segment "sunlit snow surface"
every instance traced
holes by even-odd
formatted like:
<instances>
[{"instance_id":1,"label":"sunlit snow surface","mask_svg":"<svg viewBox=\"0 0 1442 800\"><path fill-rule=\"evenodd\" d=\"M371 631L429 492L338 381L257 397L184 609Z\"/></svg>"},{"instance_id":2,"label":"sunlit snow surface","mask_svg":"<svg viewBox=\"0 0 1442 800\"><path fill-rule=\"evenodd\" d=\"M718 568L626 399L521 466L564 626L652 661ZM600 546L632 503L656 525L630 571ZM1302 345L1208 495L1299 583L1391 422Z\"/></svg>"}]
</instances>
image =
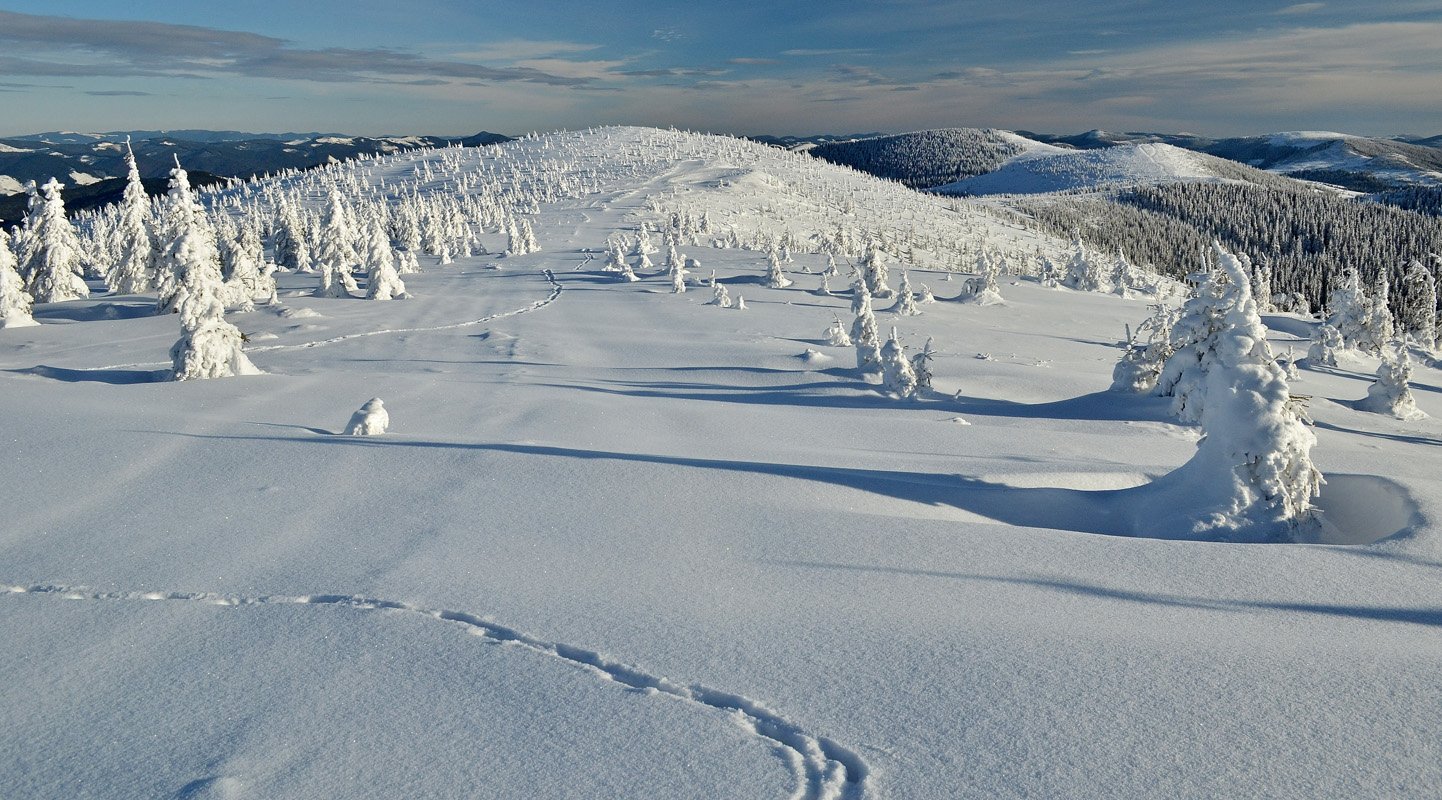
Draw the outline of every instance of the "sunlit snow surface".
<instances>
[{"instance_id":1,"label":"sunlit snow surface","mask_svg":"<svg viewBox=\"0 0 1442 800\"><path fill-rule=\"evenodd\" d=\"M605 237L681 209L711 212L715 226L829 235L843 212L819 200L854 187L853 226L899 226L1014 253L1061 250L982 213L950 212L898 187L776 151L634 128L508 144L512 153L566 160L595 173L600 191L546 205L534 220L543 251L514 259L482 255L405 277L414 300L380 303L307 297L316 276L282 275L281 306L233 316L263 377L160 383L177 320L149 315L147 298L108 297L36 308L41 327L0 331L0 481L7 502L0 549L0 796L29 798L758 797L1425 797L1442 789L1441 597L1441 372L1419 364L1413 392L1432 419L1409 423L1355 410L1377 362L1358 357L1294 383L1317 422L1327 540L1365 545L1243 545L1167 540L1115 501L1188 460L1198 433L1167 418L1165 400L1106 393L1124 329L1147 315L1147 303L1003 278L1000 306L937 302L915 318L877 313L912 349L936 338L935 395L898 403L854 375L852 353L823 343L833 315L849 321L849 298L813 295L825 257L796 253L790 290L765 288L765 252L682 247L746 300L746 311L712 307L700 286L674 296L664 274L625 283L598 270ZM383 396L390 432L376 437L338 436L359 404ZM960 289L939 270L975 262L924 258L910 279L949 299ZM1274 349L1305 351L1309 322L1269 315ZM408 182L418 162L408 155L366 164L366 181Z\"/></svg>"}]
</instances>

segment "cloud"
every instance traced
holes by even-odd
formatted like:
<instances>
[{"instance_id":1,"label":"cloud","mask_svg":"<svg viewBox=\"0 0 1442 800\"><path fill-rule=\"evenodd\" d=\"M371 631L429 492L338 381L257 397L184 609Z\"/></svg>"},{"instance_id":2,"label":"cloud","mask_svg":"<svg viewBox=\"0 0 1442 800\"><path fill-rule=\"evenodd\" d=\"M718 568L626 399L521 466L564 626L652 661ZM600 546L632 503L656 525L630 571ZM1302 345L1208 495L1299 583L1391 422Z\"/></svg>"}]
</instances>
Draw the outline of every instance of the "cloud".
<instances>
[{"instance_id":1,"label":"cloud","mask_svg":"<svg viewBox=\"0 0 1442 800\"><path fill-rule=\"evenodd\" d=\"M815 49L799 48L782 51L782 55L800 57L850 55L869 54L872 50L864 48L849 48Z\"/></svg>"},{"instance_id":2,"label":"cloud","mask_svg":"<svg viewBox=\"0 0 1442 800\"><path fill-rule=\"evenodd\" d=\"M777 59L769 58L746 57L735 57L727 60L727 63L738 65L772 65L784 63Z\"/></svg>"},{"instance_id":3,"label":"cloud","mask_svg":"<svg viewBox=\"0 0 1442 800\"><path fill-rule=\"evenodd\" d=\"M521 82L570 87L585 82L586 78L566 77L527 67L496 68L462 61L434 59L394 50L339 48L306 49L283 39L246 32L145 21L116 21L46 16L0 11L0 44L10 55L0 59L0 74L25 75L183 77L227 75L327 82L392 82L406 79L427 78L498 82Z\"/></svg>"},{"instance_id":4,"label":"cloud","mask_svg":"<svg viewBox=\"0 0 1442 800\"><path fill-rule=\"evenodd\" d=\"M130 90L95 90L93 91L86 91L85 94L92 96L110 97L115 96L156 96L150 92Z\"/></svg>"},{"instance_id":5,"label":"cloud","mask_svg":"<svg viewBox=\"0 0 1442 800\"><path fill-rule=\"evenodd\" d=\"M1324 8L1326 4L1322 2L1305 2L1291 5L1273 12L1278 15L1295 15L1308 14Z\"/></svg>"},{"instance_id":6,"label":"cloud","mask_svg":"<svg viewBox=\"0 0 1442 800\"><path fill-rule=\"evenodd\" d=\"M451 58L472 61L514 62L519 60L548 57L571 53L585 52L597 49L602 45L558 40L543 40L512 39L481 44L463 51L450 54Z\"/></svg>"},{"instance_id":7,"label":"cloud","mask_svg":"<svg viewBox=\"0 0 1442 800\"><path fill-rule=\"evenodd\" d=\"M678 29L673 27L657 28L651 32L651 37L658 40L666 42L672 42L684 38L684 34Z\"/></svg>"}]
</instances>

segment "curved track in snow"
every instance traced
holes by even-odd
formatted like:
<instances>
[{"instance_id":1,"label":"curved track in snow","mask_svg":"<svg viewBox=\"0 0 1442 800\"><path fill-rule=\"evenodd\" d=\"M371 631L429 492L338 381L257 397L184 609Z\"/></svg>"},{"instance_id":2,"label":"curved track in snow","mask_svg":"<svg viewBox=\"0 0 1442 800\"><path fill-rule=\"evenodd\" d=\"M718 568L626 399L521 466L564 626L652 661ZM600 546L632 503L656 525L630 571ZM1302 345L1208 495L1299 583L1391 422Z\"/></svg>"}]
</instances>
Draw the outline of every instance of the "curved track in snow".
<instances>
[{"instance_id":1,"label":"curved track in snow","mask_svg":"<svg viewBox=\"0 0 1442 800\"><path fill-rule=\"evenodd\" d=\"M44 584L24 586L0 584L0 594L33 594L73 600L123 602L156 601L186 601L222 606L296 605L337 607L358 612L405 613L460 626L473 636L517 647L581 667L605 680L691 704L699 709L726 713L753 734L769 742L786 760L797 782L790 800L862 800L869 786L869 769L858 753L824 736L814 734L751 698L696 683L683 684L615 660L599 652L574 645L550 641L491 621L471 612L423 607L399 601L338 594L290 596L275 595L237 596L196 592L95 592L82 588Z\"/></svg>"},{"instance_id":2,"label":"curved track in snow","mask_svg":"<svg viewBox=\"0 0 1442 800\"><path fill-rule=\"evenodd\" d=\"M381 335L433 332L478 326L501 319L535 311L545 307L559 299L564 288L551 269L541 269L552 288L547 297L522 307L486 316L478 319L436 326L373 330L343 335L321 340L294 344L272 345L244 349L246 355L261 353L307 349L331 345L355 339ZM145 362L82 368L87 372L165 366L170 362Z\"/></svg>"}]
</instances>

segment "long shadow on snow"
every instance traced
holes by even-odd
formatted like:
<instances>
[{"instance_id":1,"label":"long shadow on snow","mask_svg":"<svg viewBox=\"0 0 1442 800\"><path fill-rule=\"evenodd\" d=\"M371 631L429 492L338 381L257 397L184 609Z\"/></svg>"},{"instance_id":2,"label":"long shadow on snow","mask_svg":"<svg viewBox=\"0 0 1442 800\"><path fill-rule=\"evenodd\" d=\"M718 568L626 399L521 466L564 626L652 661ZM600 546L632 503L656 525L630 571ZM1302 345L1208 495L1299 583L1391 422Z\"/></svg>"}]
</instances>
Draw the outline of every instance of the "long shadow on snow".
<instances>
[{"instance_id":1,"label":"long shadow on snow","mask_svg":"<svg viewBox=\"0 0 1442 800\"><path fill-rule=\"evenodd\" d=\"M207 435L168 432L172 435L195 438L335 444L348 446L467 450L590 460L604 460L676 466L773 476L830 484L933 506L955 508L1008 525L1141 538L1187 540L1195 538L1189 532L1142 528L1133 508L1170 475L1141 486L1111 490L1081 490L1049 487L1021 488L956 474L891 471L629 453L521 444L418 441L386 437L317 436L313 438ZM1369 543L1410 530L1416 521L1416 506L1401 487L1376 476L1329 475L1332 492L1347 507L1377 504L1367 515L1344 514L1354 543ZM1331 504L1326 493L1317 504L1326 512Z\"/></svg>"},{"instance_id":2,"label":"long shadow on snow","mask_svg":"<svg viewBox=\"0 0 1442 800\"><path fill-rule=\"evenodd\" d=\"M808 569L889 574L980 582L990 582L1037 587L1080 596L1164 606L1238 612L1264 612L1277 611L1442 627L1442 607L1418 608L1190 597L1112 588L1070 580L987 575L887 566L818 562L799 560L771 560L759 562L779 566Z\"/></svg>"},{"instance_id":3,"label":"long shadow on snow","mask_svg":"<svg viewBox=\"0 0 1442 800\"><path fill-rule=\"evenodd\" d=\"M69 383L94 382L115 385L130 385L161 382L165 382L171 371L167 369L153 370L112 369L106 370L82 370L41 365L29 368L10 369L5 371L16 374L31 375Z\"/></svg>"}]
</instances>

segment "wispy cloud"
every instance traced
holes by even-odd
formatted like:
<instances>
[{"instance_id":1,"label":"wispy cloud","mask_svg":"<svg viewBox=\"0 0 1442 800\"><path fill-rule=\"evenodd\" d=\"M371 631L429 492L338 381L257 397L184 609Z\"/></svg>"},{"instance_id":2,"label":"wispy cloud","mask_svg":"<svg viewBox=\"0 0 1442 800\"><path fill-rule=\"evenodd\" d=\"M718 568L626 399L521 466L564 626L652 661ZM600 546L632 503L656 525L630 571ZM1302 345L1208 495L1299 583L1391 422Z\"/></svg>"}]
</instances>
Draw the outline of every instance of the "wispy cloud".
<instances>
[{"instance_id":1,"label":"wispy cloud","mask_svg":"<svg viewBox=\"0 0 1442 800\"><path fill-rule=\"evenodd\" d=\"M1324 8L1326 4L1322 2L1306 2L1291 5L1278 10L1274 13L1278 15L1297 15L1308 14Z\"/></svg>"},{"instance_id":2,"label":"wispy cloud","mask_svg":"<svg viewBox=\"0 0 1442 800\"><path fill-rule=\"evenodd\" d=\"M782 55L797 57L852 55L868 54L872 51L867 48L796 48L782 51Z\"/></svg>"},{"instance_id":3,"label":"wispy cloud","mask_svg":"<svg viewBox=\"0 0 1442 800\"><path fill-rule=\"evenodd\" d=\"M192 77L229 75L326 82L390 81L420 78L452 79L488 82L524 82L563 86L582 84L586 78L566 77L527 67L496 68L462 61L434 59L411 53L385 49L305 48L283 39L246 32L145 21L116 21L46 16L0 11L0 44L10 55L0 60L0 73L18 75Z\"/></svg>"},{"instance_id":4,"label":"wispy cloud","mask_svg":"<svg viewBox=\"0 0 1442 800\"><path fill-rule=\"evenodd\" d=\"M84 92L87 95L105 97L132 96L154 96L154 93L134 90L93 90Z\"/></svg>"}]
</instances>

